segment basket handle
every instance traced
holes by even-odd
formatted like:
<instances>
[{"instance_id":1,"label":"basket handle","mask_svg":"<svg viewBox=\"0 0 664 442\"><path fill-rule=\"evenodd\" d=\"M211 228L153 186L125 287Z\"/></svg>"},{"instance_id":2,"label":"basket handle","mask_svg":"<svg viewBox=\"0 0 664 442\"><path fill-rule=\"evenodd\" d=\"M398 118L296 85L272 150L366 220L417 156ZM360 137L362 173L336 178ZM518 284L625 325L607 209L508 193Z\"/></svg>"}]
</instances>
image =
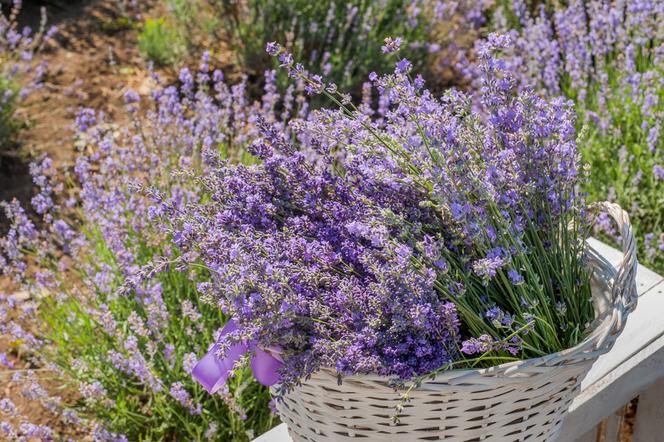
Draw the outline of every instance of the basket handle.
<instances>
[{"instance_id":1,"label":"basket handle","mask_svg":"<svg viewBox=\"0 0 664 442\"><path fill-rule=\"evenodd\" d=\"M615 203L605 202L599 203L595 203L592 207L608 214L616 223L621 236L621 246L623 255L623 259L618 268L617 274L611 289L612 299L614 305L621 300L627 313L632 311L637 307L638 297L635 281L638 264L636 253L636 242L628 213Z\"/></svg>"}]
</instances>

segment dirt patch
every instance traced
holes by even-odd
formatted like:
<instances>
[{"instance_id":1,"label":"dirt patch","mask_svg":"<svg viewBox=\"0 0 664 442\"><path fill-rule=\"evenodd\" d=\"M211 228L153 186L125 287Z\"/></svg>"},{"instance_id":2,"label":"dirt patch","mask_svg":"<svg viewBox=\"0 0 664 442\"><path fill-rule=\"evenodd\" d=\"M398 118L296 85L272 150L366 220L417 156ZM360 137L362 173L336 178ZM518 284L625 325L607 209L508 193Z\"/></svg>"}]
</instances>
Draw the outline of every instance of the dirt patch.
<instances>
[{"instance_id":1,"label":"dirt patch","mask_svg":"<svg viewBox=\"0 0 664 442\"><path fill-rule=\"evenodd\" d=\"M72 140L75 117L79 109L87 107L102 111L120 123L127 118L123 110L123 94L128 89L133 89L145 94L149 89L149 71L137 48L138 24L137 15L147 16L151 14L154 2L150 0L140 2L140 9L128 12L129 20L122 13L117 0L62 1L52 0L46 2L26 2L19 17L19 25L39 29L42 6L47 10L48 26L55 25L60 31L46 46L38 59L48 62L48 74L43 88L33 93L19 108L19 118L27 122L27 128L19 133L17 150L9 152L0 159L0 200L10 200L17 197L24 204L29 202L31 191L31 182L28 172L28 162L46 153L57 168L73 164L76 153ZM173 74L166 69L159 72L167 77Z\"/></svg>"},{"instance_id":2,"label":"dirt patch","mask_svg":"<svg viewBox=\"0 0 664 442\"><path fill-rule=\"evenodd\" d=\"M97 0L85 2L58 3L47 7L49 23L58 26L59 33L43 56L49 65L49 75L43 89L30 97L24 111L31 122L29 130L23 131L20 140L24 150L34 155L44 153L51 156L56 166L72 161L75 153L71 142L73 121L78 110L83 106L102 111L115 118L122 118L123 93L128 89L147 90L149 75L136 43L138 31L131 21L124 25L117 0ZM25 6L21 18L27 21L33 21L39 16L38 5ZM152 1L142 1L140 13L148 15L152 6Z\"/></svg>"}]
</instances>

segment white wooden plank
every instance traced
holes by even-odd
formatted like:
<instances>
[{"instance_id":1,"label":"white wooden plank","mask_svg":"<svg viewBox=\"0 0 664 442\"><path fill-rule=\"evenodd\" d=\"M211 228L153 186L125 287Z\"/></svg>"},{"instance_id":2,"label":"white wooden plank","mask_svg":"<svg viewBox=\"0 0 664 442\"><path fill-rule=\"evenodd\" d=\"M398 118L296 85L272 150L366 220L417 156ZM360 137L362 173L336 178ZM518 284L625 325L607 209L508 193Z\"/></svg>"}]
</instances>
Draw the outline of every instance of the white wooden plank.
<instances>
[{"instance_id":1,"label":"white wooden plank","mask_svg":"<svg viewBox=\"0 0 664 442\"><path fill-rule=\"evenodd\" d=\"M621 335L617 339L611 351L600 357L582 383L582 388L592 384L608 374L612 370L623 362L636 354L643 348L664 334L664 321L662 317L664 313L664 282L660 277L659 284L653 287L649 282L642 287L652 288L644 294L640 292L637 308L629 317ZM639 280L640 285L644 280Z\"/></svg>"},{"instance_id":2,"label":"white wooden plank","mask_svg":"<svg viewBox=\"0 0 664 442\"><path fill-rule=\"evenodd\" d=\"M616 368L599 381L585 388L573 402L570 412L565 420L561 434L560 441L572 440L595 426L607 415L629 401L641 391L664 375L664 335Z\"/></svg>"},{"instance_id":3,"label":"white wooden plank","mask_svg":"<svg viewBox=\"0 0 664 442\"><path fill-rule=\"evenodd\" d=\"M664 278L639 264L636 279L639 300L637 310L629 317L625 328L610 352L599 359L582 383L582 388L592 384L629 358L637 353L643 348L664 334L664 323L661 319L661 312L664 312ZM621 252L591 237L590 244L613 264L617 265L622 259Z\"/></svg>"},{"instance_id":4,"label":"white wooden plank","mask_svg":"<svg viewBox=\"0 0 664 442\"><path fill-rule=\"evenodd\" d=\"M664 310L664 278L640 265L637 272L637 287L639 294L639 302L636 310L631 314L621 335L610 352L600 357L582 383L582 392L572 403L569 414L564 424L560 440L572 440L597 425L601 420L636 396L640 391L664 375L664 322L661 317ZM591 238L591 245L610 262L617 264L621 259L621 252Z\"/></svg>"},{"instance_id":5,"label":"white wooden plank","mask_svg":"<svg viewBox=\"0 0 664 442\"><path fill-rule=\"evenodd\" d=\"M659 381L649 387L639 395L636 418L632 442L664 442L664 379L660 379Z\"/></svg>"},{"instance_id":6,"label":"white wooden plank","mask_svg":"<svg viewBox=\"0 0 664 442\"><path fill-rule=\"evenodd\" d=\"M293 442L288 432L288 429L285 423L282 423L271 430L265 433L257 438L252 442Z\"/></svg>"}]
</instances>

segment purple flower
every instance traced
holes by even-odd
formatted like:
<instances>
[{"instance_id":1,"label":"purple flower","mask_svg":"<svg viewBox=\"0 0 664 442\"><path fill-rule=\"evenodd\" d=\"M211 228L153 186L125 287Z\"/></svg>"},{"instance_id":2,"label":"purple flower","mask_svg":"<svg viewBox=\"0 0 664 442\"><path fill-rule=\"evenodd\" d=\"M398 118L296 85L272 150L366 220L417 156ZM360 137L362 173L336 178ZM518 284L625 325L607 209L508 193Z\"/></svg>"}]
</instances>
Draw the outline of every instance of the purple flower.
<instances>
[{"instance_id":1,"label":"purple flower","mask_svg":"<svg viewBox=\"0 0 664 442\"><path fill-rule=\"evenodd\" d=\"M501 311L499 307L495 306L485 312L485 317L490 321L499 321L501 320L503 316L503 312Z\"/></svg>"},{"instance_id":2,"label":"purple flower","mask_svg":"<svg viewBox=\"0 0 664 442\"><path fill-rule=\"evenodd\" d=\"M276 56L279 52L281 49L280 45L276 42L268 42L266 45L266 52L271 56Z\"/></svg>"},{"instance_id":3,"label":"purple flower","mask_svg":"<svg viewBox=\"0 0 664 442\"><path fill-rule=\"evenodd\" d=\"M4 398L0 400L0 412L10 415L14 415L17 413L17 409L13 402L8 398Z\"/></svg>"},{"instance_id":4,"label":"purple flower","mask_svg":"<svg viewBox=\"0 0 664 442\"><path fill-rule=\"evenodd\" d=\"M413 83L414 87L418 90L423 88L425 84L425 80L423 78L420 74L418 74L415 79Z\"/></svg>"},{"instance_id":5,"label":"purple flower","mask_svg":"<svg viewBox=\"0 0 664 442\"><path fill-rule=\"evenodd\" d=\"M404 74L405 73L409 72L412 66L412 64L405 58L396 63L396 72Z\"/></svg>"},{"instance_id":6,"label":"purple flower","mask_svg":"<svg viewBox=\"0 0 664 442\"><path fill-rule=\"evenodd\" d=\"M124 94L124 99L126 104L140 103L140 96L136 91L132 90L127 90Z\"/></svg>"},{"instance_id":7,"label":"purple flower","mask_svg":"<svg viewBox=\"0 0 664 442\"><path fill-rule=\"evenodd\" d=\"M388 54L396 52L399 50L402 42L402 38L398 37L394 39L390 37L388 37L384 39L384 43L385 43L381 48L381 49L384 54Z\"/></svg>"},{"instance_id":8,"label":"purple flower","mask_svg":"<svg viewBox=\"0 0 664 442\"><path fill-rule=\"evenodd\" d=\"M194 403L188 392L186 390L181 382L177 382L172 384L169 391L171 396L177 401L184 407L189 409L190 414L195 415L201 414L202 410L200 404L194 406Z\"/></svg>"},{"instance_id":9,"label":"purple flower","mask_svg":"<svg viewBox=\"0 0 664 442\"><path fill-rule=\"evenodd\" d=\"M183 370L187 373L191 373L198 360L198 359L195 353L188 353L184 355L183 364Z\"/></svg>"},{"instance_id":10,"label":"purple flower","mask_svg":"<svg viewBox=\"0 0 664 442\"><path fill-rule=\"evenodd\" d=\"M657 164L653 166L653 173L656 179L660 180L664 180L664 169L661 165Z\"/></svg>"},{"instance_id":11,"label":"purple flower","mask_svg":"<svg viewBox=\"0 0 664 442\"><path fill-rule=\"evenodd\" d=\"M513 285L517 285L521 284L525 281L524 280L523 276L517 271L513 269L509 269L511 270L508 270L508 276Z\"/></svg>"},{"instance_id":12,"label":"purple flower","mask_svg":"<svg viewBox=\"0 0 664 442\"><path fill-rule=\"evenodd\" d=\"M499 256L495 256L493 257L489 257L478 260L473 263L473 270L477 275L482 277L487 280L494 278L499 270L506 264L505 259Z\"/></svg>"},{"instance_id":13,"label":"purple flower","mask_svg":"<svg viewBox=\"0 0 664 442\"><path fill-rule=\"evenodd\" d=\"M222 145L234 157L263 135L263 122L270 121L276 132L290 139L290 119L307 117L308 110L303 88L292 88L288 96L278 95L275 77L266 72L265 96L255 102L250 99L246 79L234 84L226 83L220 70L210 74L209 56L203 55L199 72L181 71L180 82L164 85L155 77L156 89L140 98L132 92L126 93L130 124L113 124L110 117L86 108L78 114L76 137L82 148L71 176L74 186L64 186L46 159L29 167L36 189L33 212L26 212L17 201L0 203L8 223L0 235L0 271L33 288L40 284L48 287L54 303L62 307L49 312L59 335L75 336L90 324L95 324L100 345L88 347L89 333L65 349L54 346L55 359L40 354L42 343L13 320L0 321L0 332L18 344L20 350L44 357L44 362L54 369L65 368L67 380L78 386L82 400L75 405L84 414L98 414L117 408L113 400L119 388L130 400L126 405L131 413L144 413L143 399L152 403L172 396L171 411L187 401L186 410L195 415L214 409L228 409L220 403L228 398L216 397L194 402L190 372L201 349L220 319L218 312L211 308L201 309L195 296L197 283L212 285L207 276L200 274L192 281L177 274L178 269L147 269L143 264L162 253L170 260L179 255L177 246L169 241L171 233L156 222L206 198L198 179L191 176L169 176L171 170L196 165L203 171L215 171L220 163L216 154ZM5 308L18 308L9 316L27 320L34 314L31 306L15 304L15 299L0 297L0 318L6 319ZM62 407L45 390L26 382L26 394L63 414ZM180 433L184 439L200 437L169 422L152 435ZM102 440L128 440L109 429L99 427L92 432ZM37 440L47 440L45 429L26 425L23 429ZM127 432L136 435L146 431L140 424L130 423ZM183 242L190 241L195 229L184 230L180 236ZM117 287L125 281L137 283L120 292ZM12 366L8 356L0 353L0 364ZM21 428L7 428L21 437ZM78 275L75 280L65 275L72 272ZM236 393L232 387L227 395L229 399Z\"/></svg>"},{"instance_id":14,"label":"purple flower","mask_svg":"<svg viewBox=\"0 0 664 442\"><path fill-rule=\"evenodd\" d=\"M4 353L0 353L0 364L10 369L14 368L14 366L13 362L9 360L6 354L7 353L2 352Z\"/></svg>"},{"instance_id":15,"label":"purple flower","mask_svg":"<svg viewBox=\"0 0 664 442\"><path fill-rule=\"evenodd\" d=\"M78 131L83 133L87 131L90 127L95 125L97 121L96 117L96 113L91 109L87 108L83 108L77 113L76 118L75 125Z\"/></svg>"},{"instance_id":16,"label":"purple flower","mask_svg":"<svg viewBox=\"0 0 664 442\"><path fill-rule=\"evenodd\" d=\"M471 338L462 342L461 350L464 354L471 355L479 354L487 352L491 350L493 345L493 340L490 336L486 335L482 335L477 338Z\"/></svg>"}]
</instances>

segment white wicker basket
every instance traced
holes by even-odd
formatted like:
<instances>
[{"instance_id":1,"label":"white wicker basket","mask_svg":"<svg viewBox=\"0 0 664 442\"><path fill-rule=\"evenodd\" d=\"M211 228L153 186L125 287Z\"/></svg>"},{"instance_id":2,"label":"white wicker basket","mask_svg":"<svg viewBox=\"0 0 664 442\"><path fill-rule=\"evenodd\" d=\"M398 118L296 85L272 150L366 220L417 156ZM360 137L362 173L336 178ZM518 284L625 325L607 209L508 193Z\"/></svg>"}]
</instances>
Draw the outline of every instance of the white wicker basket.
<instances>
[{"instance_id":1,"label":"white wicker basket","mask_svg":"<svg viewBox=\"0 0 664 442\"><path fill-rule=\"evenodd\" d=\"M385 441L449 440L454 441L550 441L556 439L569 405L578 392L580 382L599 355L608 351L623 328L627 315L635 308L637 301L635 278L637 265L635 242L627 213L615 204L601 203L600 207L615 219L622 237L623 261L617 270L589 246L587 251L590 264L594 269L593 287L596 315L592 333L582 342L573 348L539 358L513 362L485 369L447 371L424 383L410 394L411 400L404 405L398 424L391 422L401 395L390 387L388 378L373 376L345 376L341 385L334 370L322 370L276 404L281 418L288 426L291 437L295 442L344 441L352 440Z\"/></svg>"}]
</instances>

